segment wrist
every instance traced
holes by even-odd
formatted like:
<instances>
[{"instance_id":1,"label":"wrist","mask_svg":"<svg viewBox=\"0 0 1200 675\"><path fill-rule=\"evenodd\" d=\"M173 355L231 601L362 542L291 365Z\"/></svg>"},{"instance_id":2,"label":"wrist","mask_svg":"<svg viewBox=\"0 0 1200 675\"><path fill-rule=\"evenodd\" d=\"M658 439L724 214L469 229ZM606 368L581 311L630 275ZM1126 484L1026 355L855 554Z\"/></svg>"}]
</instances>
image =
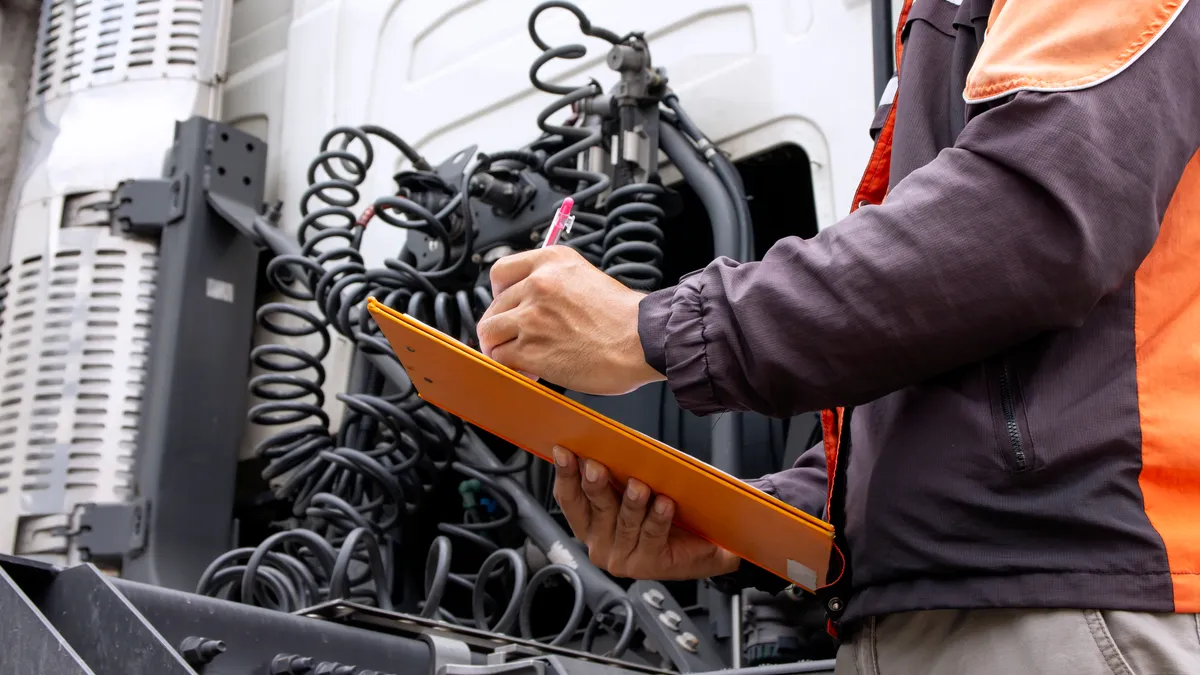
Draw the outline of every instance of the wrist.
<instances>
[{"instance_id":1,"label":"wrist","mask_svg":"<svg viewBox=\"0 0 1200 675\"><path fill-rule=\"evenodd\" d=\"M672 292L668 289L645 294L639 294L636 314L637 352L640 359L654 371L653 380L665 379L667 369L666 358L666 341L667 323L670 317Z\"/></svg>"},{"instance_id":2,"label":"wrist","mask_svg":"<svg viewBox=\"0 0 1200 675\"><path fill-rule=\"evenodd\" d=\"M665 375L652 365L647 353L646 345L641 332L641 315L640 310L645 294L640 292L632 291L627 299L628 309L623 321L623 338L617 346L616 357L621 371L628 374L628 380L634 383L635 388L657 381L666 380Z\"/></svg>"}]
</instances>

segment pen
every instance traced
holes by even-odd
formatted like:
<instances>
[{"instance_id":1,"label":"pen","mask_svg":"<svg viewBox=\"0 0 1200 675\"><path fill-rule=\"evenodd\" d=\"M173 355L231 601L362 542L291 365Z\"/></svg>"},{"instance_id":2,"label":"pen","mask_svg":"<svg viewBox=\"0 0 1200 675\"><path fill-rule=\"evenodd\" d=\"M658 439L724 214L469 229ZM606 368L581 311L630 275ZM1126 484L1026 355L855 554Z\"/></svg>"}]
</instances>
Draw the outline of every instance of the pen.
<instances>
[{"instance_id":1,"label":"pen","mask_svg":"<svg viewBox=\"0 0 1200 675\"><path fill-rule=\"evenodd\" d=\"M563 232L569 232L574 222L574 217L571 213L573 206L573 199L567 196L557 211L542 244L542 248L557 244L558 240Z\"/></svg>"}]
</instances>

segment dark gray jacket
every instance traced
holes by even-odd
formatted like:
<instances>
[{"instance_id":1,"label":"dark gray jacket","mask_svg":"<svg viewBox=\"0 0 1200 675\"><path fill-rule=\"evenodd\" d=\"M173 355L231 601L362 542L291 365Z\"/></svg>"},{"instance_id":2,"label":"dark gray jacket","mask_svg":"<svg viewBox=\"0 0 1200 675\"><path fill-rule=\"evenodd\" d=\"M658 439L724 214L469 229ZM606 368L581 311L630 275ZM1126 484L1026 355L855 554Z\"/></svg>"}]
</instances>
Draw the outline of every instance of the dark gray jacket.
<instances>
[{"instance_id":1,"label":"dark gray jacket","mask_svg":"<svg viewBox=\"0 0 1200 675\"><path fill-rule=\"evenodd\" d=\"M910 0L902 23L898 94L878 115L876 148L850 216L810 240L782 239L758 262L738 264L724 258L643 299L638 327L649 362L664 374L682 406L699 414L746 409L780 417L853 405L844 528L854 584L844 619L934 608L1055 607L1200 612L1200 159L1200 4L1183 0ZM759 487L811 513L825 516L829 485L826 469L842 436L836 432L789 469L754 481Z\"/></svg>"}]
</instances>

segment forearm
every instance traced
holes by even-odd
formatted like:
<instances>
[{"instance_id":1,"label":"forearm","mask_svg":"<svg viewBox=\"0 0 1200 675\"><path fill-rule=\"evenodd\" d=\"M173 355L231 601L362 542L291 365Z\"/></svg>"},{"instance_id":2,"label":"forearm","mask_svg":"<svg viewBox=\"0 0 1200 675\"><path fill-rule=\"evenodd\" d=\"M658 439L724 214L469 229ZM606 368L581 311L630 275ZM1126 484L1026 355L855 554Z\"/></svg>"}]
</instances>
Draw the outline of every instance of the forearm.
<instances>
[{"instance_id":1,"label":"forearm","mask_svg":"<svg viewBox=\"0 0 1200 675\"><path fill-rule=\"evenodd\" d=\"M953 147L893 187L883 206L863 208L810 240L782 239L759 262L740 264L721 258L671 288L648 295L641 303L639 330L648 362L666 375L681 405L701 415L724 410L752 410L779 417L817 409L860 403L982 358L1043 332L1079 325L1099 299L1127 282L1155 241L1164 210L1200 136L1195 90L1181 91L1171 105L1147 105L1172 67L1171 40L1196 42L1189 34L1169 34L1121 77L1082 92L1022 93L971 120Z\"/></svg>"}]
</instances>

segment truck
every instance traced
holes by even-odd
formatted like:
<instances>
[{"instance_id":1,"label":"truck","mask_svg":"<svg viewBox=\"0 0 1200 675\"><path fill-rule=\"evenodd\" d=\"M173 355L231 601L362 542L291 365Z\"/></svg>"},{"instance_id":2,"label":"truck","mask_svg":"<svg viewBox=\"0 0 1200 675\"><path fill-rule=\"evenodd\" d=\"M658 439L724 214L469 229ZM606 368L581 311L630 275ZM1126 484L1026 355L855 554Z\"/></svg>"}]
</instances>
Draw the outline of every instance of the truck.
<instances>
[{"instance_id":1,"label":"truck","mask_svg":"<svg viewBox=\"0 0 1200 675\"><path fill-rule=\"evenodd\" d=\"M615 580L592 565L554 507L549 466L423 402L362 306L372 296L469 344L491 298L486 271L500 257L535 246L564 197L575 199L577 221L564 243L628 286L652 291L719 256L751 261L784 236L812 237L844 215L872 146L869 126L892 80L895 0L698 0L686 3L577 0L0 0L0 374L0 614L19 637L0 654L0 672L406 673L427 668L433 675L530 669L698 672L744 668L764 674L829 671L834 647L811 595L721 594L709 584ZM564 394L741 478L779 470L811 444L818 420L730 414L711 422L681 410L664 385L617 397Z\"/></svg>"}]
</instances>

